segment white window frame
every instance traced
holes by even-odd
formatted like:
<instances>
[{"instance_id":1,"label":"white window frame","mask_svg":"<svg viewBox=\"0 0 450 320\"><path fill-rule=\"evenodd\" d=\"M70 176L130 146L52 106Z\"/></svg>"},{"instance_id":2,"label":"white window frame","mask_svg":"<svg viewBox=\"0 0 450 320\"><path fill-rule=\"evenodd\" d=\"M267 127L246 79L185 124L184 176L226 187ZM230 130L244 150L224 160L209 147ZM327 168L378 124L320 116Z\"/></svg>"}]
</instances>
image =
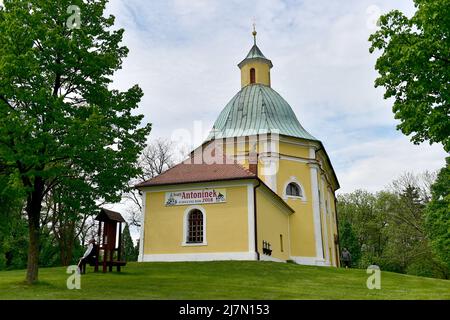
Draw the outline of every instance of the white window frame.
<instances>
[{"instance_id":1,"label":"white window frame","mask_svg":"<svg viewBox=\"0 0 450 320\"><path fill-rule=\"evenodd\" d=\"M195 206L190 206L184 211L183 224L183 235L182 246L203 246L207 245L206 234L207 227L206 226L206 212L204 208L203 207L194 205ZM188 221L189 213L193 210L194 210L196 209L202 212L203 224L203 242L201 243L191 243L187 242L188 232L189 232L188 228L189 226Z\"/></svg>"},{"instance_id":2,"label":"white window frame","mask_svg":"<svg viewBox=\"0 0 450 320\"><path fill-rule=\"evenodd\" d=\"M306 202L307 201L304 187L303 186L300 182L295 176L291 176L288 181L284 184L283 193L283 199L285 200L289 199L296 200L300 200L304 202ZM295 184L299 187L301 194L301 196L297 196L287 195L287 192L286 194L287 187L290 183L294 183Z\"/></svg>"}]
</instances>

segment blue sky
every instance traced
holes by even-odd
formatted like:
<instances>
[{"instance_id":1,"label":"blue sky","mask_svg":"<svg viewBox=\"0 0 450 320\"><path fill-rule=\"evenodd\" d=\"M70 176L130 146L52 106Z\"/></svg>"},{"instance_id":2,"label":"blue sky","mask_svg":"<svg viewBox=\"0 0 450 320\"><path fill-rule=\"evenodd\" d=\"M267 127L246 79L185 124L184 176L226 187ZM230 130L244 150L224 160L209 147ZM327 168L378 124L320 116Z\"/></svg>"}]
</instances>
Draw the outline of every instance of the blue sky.
<instances>
[{"instance_id":1,"label":"blue sky","mask_svg":"<svg viewBox=\"0 0 450 320\"><path fill-rule=\"evenodd\" d=\"M443 166L446 154L440 145L414 145L395 128L396 122L391 111L392 101L383 100L383 88L374 88L376 55L369 54L368 36L375 31L373 22L378 14L397 8L411 16L414 11L412 0L390 1L356 0L334 1L325 0L285 1L265 0L257 1L165 0L111 0L107 10L116 16L116 26L126 28L124 43L131 51L121 70L115 76L114 87L125 89L137 83L146 93L138 111L145 115L145 120L154 123L150 139L162 137L169 139L177 132L191 132L192 139L188 142L193 148L202 142L222 109L240 88L240 74L237 65L246 55L252 44L251 28L254 19L257 26L259 47L274 64L271 74L273 88L286 99L305 128L324 143L341 184L341 192L350 192L359 188L375 191L383 188L404 171L421 172L425 170L435 170ZM200 134L193 134L196 127L201 126Z\"/></svg>"}]
</instances>

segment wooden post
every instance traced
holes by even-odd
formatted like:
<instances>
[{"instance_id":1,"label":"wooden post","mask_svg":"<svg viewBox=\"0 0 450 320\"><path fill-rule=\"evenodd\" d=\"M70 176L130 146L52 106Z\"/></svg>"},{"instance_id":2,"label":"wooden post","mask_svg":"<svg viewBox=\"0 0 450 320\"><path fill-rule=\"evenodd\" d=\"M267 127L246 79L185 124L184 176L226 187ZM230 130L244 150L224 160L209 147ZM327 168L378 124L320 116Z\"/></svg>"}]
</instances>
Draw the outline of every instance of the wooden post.
<instances>
[{"instance_id":1,"label":"wooden post","mask_svg":"<svg viewBox=\"0 0 450 320\"><path fill-rule=\"evenodd\" d=\"M110 240L107 238L106 231L107 229L106 222L103 222L103 246L102 244L103 250L103 272L104 274L107 270L107 256L108 252L107 247L107 243L105 243L105 239Z\"/></svg>"},{"instance_id":2,"label":"wooden post","mask_svg":"<svg viewBox=\"0 0 450 320\"><path fill-rule=\"evenodd\" d=\"M121 259L121 255L122 241L122 233L121 235L122 229L122 224L120 221L119 225L119 229L118 246L118 255L117 259L120 263ZM120 270L121 268L119 264L117 266L117 271L119 272L122 270Z\"/></svg>"}]
</instances>

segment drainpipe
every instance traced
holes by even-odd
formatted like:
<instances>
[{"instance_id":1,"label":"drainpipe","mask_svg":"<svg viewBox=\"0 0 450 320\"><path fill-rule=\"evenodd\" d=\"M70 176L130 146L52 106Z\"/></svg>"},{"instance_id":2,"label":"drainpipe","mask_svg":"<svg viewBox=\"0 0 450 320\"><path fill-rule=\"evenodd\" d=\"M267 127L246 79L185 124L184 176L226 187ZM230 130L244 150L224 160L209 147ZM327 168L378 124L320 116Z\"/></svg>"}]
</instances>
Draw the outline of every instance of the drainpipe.
<instances>
[{"instance_id":1,"label":"drainpipe","mask_svg":"<svg viewBox=\"0 0 450 320\"><path fill-rule=\"evenodd\" d=\"M258 153L254 150L249 152L249 171L255 174L258 184L254 186L253 191L253 201L254 201L253 205L254 209L254 233L255 251L257 259L258 260L260 260L260 255L258 251L258 247L257 226L257 207L256 190L261 184L261 183L258 177L258 163L259 159Z\"/></svg>"},{"instance_id":2,"label":"drainpipe","mask_svg":"<svg viewBox=\"0 0 450 320\"><path fill-rule=\"evenodd\" d=\"M258 246L257 227L257 207L256 190L261 184L259 178L257 178L258 183L254 188L254 230L255 249L255 251L257 258L258 262L260 259L260 255L258 251Z\"/></svg>"}]
</instances>

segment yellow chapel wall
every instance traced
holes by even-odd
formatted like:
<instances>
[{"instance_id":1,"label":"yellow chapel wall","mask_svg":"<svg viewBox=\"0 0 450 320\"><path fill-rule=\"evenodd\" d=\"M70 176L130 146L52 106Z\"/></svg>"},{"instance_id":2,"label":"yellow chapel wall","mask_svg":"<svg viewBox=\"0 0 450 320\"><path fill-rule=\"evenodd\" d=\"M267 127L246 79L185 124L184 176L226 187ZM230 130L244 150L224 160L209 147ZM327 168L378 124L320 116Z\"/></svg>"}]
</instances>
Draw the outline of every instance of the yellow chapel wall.
<instances>
[{"instance_id":1,"label":"yellow chapel wall","mask_svg":"<svg viewBox=\"0 0 450 320\"><path fill-rule=\"evenodd\" d=\"M339 248L334 242L334 236L338 234L337 226L335 202L335 194L331 185L325 177L327 172L322 170L320 175L318 177L318 182L320 193L320 209L322 245L324 258L327 261L333 266L338 266L339 254Z\"/></svg>"},{"instance_id":2,"label":"yellow chapel wall","mask_svg":"<svg viewBox=\"0 0 450 320\"><path fill-rule=\"evenodd\" d=\"M289 238L292 256L312 257L316 257L313 207L312 200L311 179L310 166L306 163L309 156L310 148L307 144L303 145L298 145L298 139L288 138L289 142L280 141L278 146L277 151L281 157L289 157L293 159L278 160L278 170L276 176L276 193L283 198L283 194L286 183L294 176L304 189L306 201L298 199L284 199L296 212L289 217L290 223L290 234ZM249 170L248 155L249 148L248 141L242 144L238 147L234 145L238 141L242 142L246 140L236 140L227 145L226 149L228 154L232 154L238 149L238 159L245 168ZM271 186L270 177L265 176L263 172L263 167L260 160L258 168L258 176L269 186ZM267 150L259 150L262 145L258 143L258 153L263 152ZM317 185L321 186L319 180ZM292 161L296 159L301 161Z\"/></svg>"},{"instance_id":3,"label":"yellow chapel wall","mask_svg":"<svg viewBox=\"0 0 450 320\"><path fill-rule=\"evenodd\" d=\"M316 257L315 241L313 204L312 199L311 170L307 162L310 157L310 146L307 145L295 144L295 140L290 143L286 142L280 142L279 148L281 158L287 156L289 160L280 160L279 171L277 177L278 182L277 187L277 192L282 196L286 183L293 175L297 178L304 189L306 197L305 201L298 199L291 199L289 198L285 201L297 212L292 215L290 220L291 236L292 241L291 246L292 256L312 257ZM320 162L320 172L327 178L322 183L322 174L317 174L317 185L320 191L320 228L321 232L322 248L324 255L324 259L328 257L328 261L333 265L337 265L339 250L334 243L334 235L337 234L336 215L334 186L331 181L332 169L326 161L323 155L319 153L317 158Z\"/></svg>"},{"instance_id":4,"label":"yellow chapel wall","mask_svg":"<svg viewBox=\"0 0 450 320\"><path fill-rule=\"evenodd\" d=\"M206 211L206 237L207 245L183 246L184 224L184 216L186 209L191 205L171 206L165 206L165 191L157 192L151 192L151 189L147 189L146 196L145 217L144 226L145 230L144 237L144 254L166 254L191 253L236 252L249 252L248 237L248 215L247 184L242 186L224 187L217 187L226 189L226 203L208 204L198 205ZM189 190L200 189L207 185L201 186L194 186ZM172 189L172 191L179 190L185 190L181 186L180 189Z\"/></svg>"},{"instance_id":5,"label":"yellow chapel wall","mask_svg":"<svg viewBox=\"0 0 450 320\"><path fill-rule=\"evenodd\" d=\"M290 229L291 251L292 256L314 257L316 255L315 248L315 240L313 215L312 196L310 172L309 166L305 163L296 162L288 160L279 160L279 168L277 176L277 190L282 199L286 185L293 177L297 178L295 182L301 184L306 200L289 198L284 198L288 205L296 211L290 217Z\"/></svg>"},{"instance_id":6,"label":"yellow chapel wall","mask_svg":"<svg viewBox=\"0 0 450 320\"><path fill-rule=\"evenodd\" d=\"M284 199L296 212L289 217L291 256L310 257L316 257L316 244L312 196L311 173L311 169L307 162L310 160L310 149L312 146L306 141L299 139L288 137L283 137L279 143L277 153L280 157L278 165L278 171L276 177L276 191L279 196L283 198L283 194L286 183L294 176L302 186L305 193L305 200L288 198ZM324 156L320 152L316 157L320 162L320 169L317 178L317 185L320 189L321 197L329 196L329 207L331 208L325 216L324 208L325 200L322 200L322 204L319 206L320 214L322 246L325 259L327 249L329 260L332 265L336 265L336 260L339 260L339 249L334 243L334 234L337 234L336 215L334 187L331 182L332 169L325 160ZM234 144L246 140L232 140L226 144L227 154L233 155L235 151L239 150L237 158L245 168L249 169L248 158L248 141L239 147ZM262 166L260 160L258 168L258 175L267 185L271 185L270 179L262 174ZM326 183L322 188L321 173L326 173ZM259 153L266 150L258 150ZM332 189L327 193L328 188ZM325 234L327 238L325 242Z\"/></svg>"},{"instance_id":7,"label":"yellow chapel wall","mask_svg":"<svg viewBox=\"0 0 450 320\"><path fill-rule=\"evenodd\" d=\"M250 69L253 68L255 69L255 83L263 84L269 86L270 86L270 68L267 63L256 60L252 61L248 61L241 69L241 87L244 87L250 84Z\"/></svg>"},{"instance_id":8,"label":"yellow chapel wall","mask_svg":"<svg viewBox=\"0 0 450 320\"><path fill-rule=\"evenodd\" d=\"M291 143L281 142L280 141L279 147L279 151L280 155L285 155L292 156L300 158L307 159L309 158L309 147L296 145Z\"/></svg>"},{"instance_id":9,"label":"yellow chapel wall","mask_svg":"<svg viewBox=\"0 0 450 320\"><path fill-rule=\"evenodd\" d=\"M256 207L257 209L257 232L258 250L261 260L266 259L263 255L263 241L268 241L271 245L272 252L270 256L271 257L285 261L289 259L290 255L289 224L289 216L290 212L280 204L277 203L270 191L266 190L264 186L257 187L256 197L257 201ZM282 237L280 240L280 234Z\"/></svg>"}]
</instances>

